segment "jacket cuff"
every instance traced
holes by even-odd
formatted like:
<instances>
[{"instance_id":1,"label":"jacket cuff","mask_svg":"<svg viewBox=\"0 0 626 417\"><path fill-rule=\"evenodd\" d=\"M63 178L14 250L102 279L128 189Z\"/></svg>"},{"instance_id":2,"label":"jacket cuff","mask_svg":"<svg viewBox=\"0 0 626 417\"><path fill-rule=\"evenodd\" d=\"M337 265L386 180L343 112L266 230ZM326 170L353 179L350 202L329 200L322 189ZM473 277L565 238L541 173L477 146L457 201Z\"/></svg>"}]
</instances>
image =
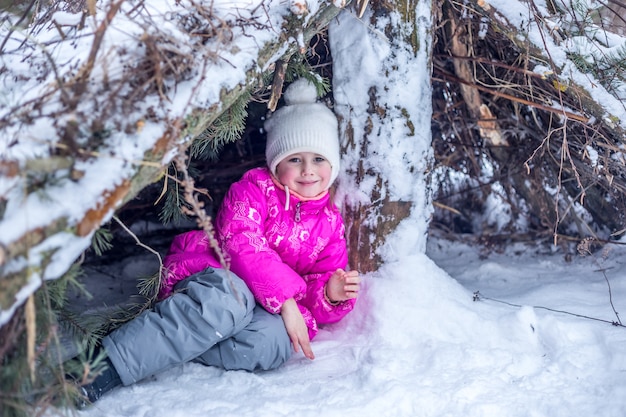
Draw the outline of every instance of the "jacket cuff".
<instances>
[{"instance_id":1,"label":"jacket cuff","mask_svg":"<svg viewBox=\"0 0 626 417\"><path fill-rule=\"evenodd\" d=\"M336 306L340 304L343 301L331 301L327 293L327 284L328 283L324 284L323 293L325 301L332 306Z\"/></svg>"}]
</instances>

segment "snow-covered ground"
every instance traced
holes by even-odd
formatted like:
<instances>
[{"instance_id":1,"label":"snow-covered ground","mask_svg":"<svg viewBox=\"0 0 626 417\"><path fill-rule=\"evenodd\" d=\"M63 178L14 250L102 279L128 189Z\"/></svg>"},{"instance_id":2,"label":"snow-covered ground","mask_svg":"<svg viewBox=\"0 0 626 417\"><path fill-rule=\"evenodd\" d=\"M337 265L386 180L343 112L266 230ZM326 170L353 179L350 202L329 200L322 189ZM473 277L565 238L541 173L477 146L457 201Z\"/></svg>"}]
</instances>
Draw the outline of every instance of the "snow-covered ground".
<instances>
[{"instance_id":1,"label":"snow-covered ground","mask_svg":"<svg viewBox=\"0 0 626 417\"><path fill-rule=\"evenodd\" d=\"M613 245L608 252L566 261L562 253L549 254L516 245L482 259L478 248L431 238L427 254L415 254L365 277L364 291L355 311L342 323L323 329L314 341L315 361L296 355L281 369L262 373L234 372L192 364L177 367L133 386L116 389L79 415L86 417L267 416L345 416L573 417L584 416L622 417L626 411L626 328L609 324L617 319L611 308L607 280L611 288L612 301L617 312L626 311L626 270L623 266L625 249ZM517 307L490 300L473 301L476 290L483 296L524 306ZM599 319L605 322L539 308L544 307Z\"/></svg>"}]
</instances>

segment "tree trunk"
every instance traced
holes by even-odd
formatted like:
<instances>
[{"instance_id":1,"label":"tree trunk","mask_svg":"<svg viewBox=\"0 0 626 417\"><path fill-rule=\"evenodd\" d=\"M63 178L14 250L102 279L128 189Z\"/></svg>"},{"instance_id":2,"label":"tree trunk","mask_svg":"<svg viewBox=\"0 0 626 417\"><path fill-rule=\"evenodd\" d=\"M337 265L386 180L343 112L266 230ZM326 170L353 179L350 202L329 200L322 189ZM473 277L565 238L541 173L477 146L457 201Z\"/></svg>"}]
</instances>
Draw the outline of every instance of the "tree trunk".
<instances>
[{"instance_id":1,"label":"tree trunk","mask_svg":"<svg viewBox=\"0 0 626 417\"><path fill-rule=\"evenodd\" d=\"M383 260L391 261L405 253L424 252L427 228L431 212L431 199L428 176L431 160L431 85L432 17L430 0L403 0L395 2L375 2L359 21L350 10L344 10L330 26L329 36L333 58L333 88L336 112L340 120L343 156L342 161L344 174L340 177L338 197L343 199L351 267L364 272L376 270ZM403 222L411 222L411 227L400 227Z\"/></svg>"}]
</instances>

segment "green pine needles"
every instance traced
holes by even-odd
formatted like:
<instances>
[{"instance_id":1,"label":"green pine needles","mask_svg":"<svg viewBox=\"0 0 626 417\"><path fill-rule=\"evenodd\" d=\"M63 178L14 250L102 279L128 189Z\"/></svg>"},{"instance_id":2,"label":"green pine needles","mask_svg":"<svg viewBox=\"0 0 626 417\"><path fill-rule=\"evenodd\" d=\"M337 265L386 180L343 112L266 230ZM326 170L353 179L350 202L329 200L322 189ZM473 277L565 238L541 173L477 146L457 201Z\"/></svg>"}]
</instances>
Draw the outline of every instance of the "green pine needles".
<instances>
[{"instance_id":1,"label":"green pine needles","mask_svg":"<svg viewBox=\"0 0 626 417\"><path fill-rule=\"evenodd\" d=\"M246 127L246 122L248 114L247 108L251 98L251 93L247 89L230 107L219 116L215 122L204 131L195 139L190 148L190 154L191 158L217 160L220 151L225 144L233 142L239 139Z\"/></svg>"},{"instance_id":2,"label":"green pine needles","mask_svg":"<svg viewBox=\"0 0 626 417\"><path fill-rule=\"evenodd\" d=\"M105 227L101 227L95 232L92 239L91 246L97 256L101 256L105 252L113 248L112 242L112 235L110 231Z\"/></svg>"},{"instance_id":3,"label":"green pine needles","mask_svg":"<svg viewBox=\"0 0 626 417\"><path fill-rule=\"evenodd\" d=\"M184 195L184 186L181 186L182 178L179 174L175 164L171 163L168 169L168 174L164 181L165 191L164 202L159 214L159 219L162 224L166 225L171 223L178 224L188 219L181 207L191 208L185 200ZM195 176L199 173L192 163L188 168L190 175Z\"/></svg>"},{"instance_id":4,"label":"green pine needles","mask_svg":"<svg viewBox=\"0 0 626 417\"><path fill-rule=\"evenodd\" d=\"M304 55L298 54L293 56L289 63L285 75L286 82L292 82L299 78L305 78L315 85L319 97L323 97L330 92L331 88L330 80L321 76L314 71Z\"/></svg>"},{"instance_id":5,"label":"green pine needles","mask_svg":"<svg viewBox=\"0 0 626 417\"><path fill-rule=\"evenodd\" d=\"M585 56L578 53L571 53L567 56L581 72L593 75L606 89L616 95L619 89L624 87L626 83L626 44L613 51L603 54L597 54Z\"/></svg>"}]
</instances>

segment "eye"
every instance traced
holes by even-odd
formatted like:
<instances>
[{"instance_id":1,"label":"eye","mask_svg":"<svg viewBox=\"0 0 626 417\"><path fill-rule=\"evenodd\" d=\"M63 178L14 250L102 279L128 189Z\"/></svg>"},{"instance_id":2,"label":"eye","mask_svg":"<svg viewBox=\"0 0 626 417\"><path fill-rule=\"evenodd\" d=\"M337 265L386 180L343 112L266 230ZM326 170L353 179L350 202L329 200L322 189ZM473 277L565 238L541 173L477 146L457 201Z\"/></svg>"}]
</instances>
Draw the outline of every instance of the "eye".
<instances>
[{"instance_id":1,"label":"eye","mask_svg":"<svg viewBox=\"0 0 626 417\"><path fill-rule=\"evenodd\" d=\"M316 156L314 160L317 163L321 163L323 162L327 160L325 158L320 156Z\"/></svg>"},{"instance_id":2,"label":"eye","mask_svg":"<svg viewBox=\"0 0 626 417\"><path fill-rule=\"evenodd\" d=\"M298 157L293 157L288 159L288 162L293 163L298 163L302 160Z\"/></svg>"}]
</instances>

